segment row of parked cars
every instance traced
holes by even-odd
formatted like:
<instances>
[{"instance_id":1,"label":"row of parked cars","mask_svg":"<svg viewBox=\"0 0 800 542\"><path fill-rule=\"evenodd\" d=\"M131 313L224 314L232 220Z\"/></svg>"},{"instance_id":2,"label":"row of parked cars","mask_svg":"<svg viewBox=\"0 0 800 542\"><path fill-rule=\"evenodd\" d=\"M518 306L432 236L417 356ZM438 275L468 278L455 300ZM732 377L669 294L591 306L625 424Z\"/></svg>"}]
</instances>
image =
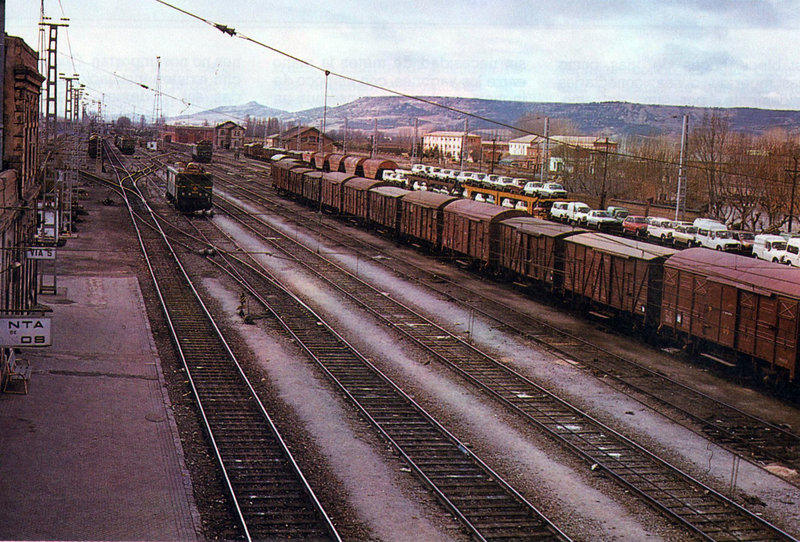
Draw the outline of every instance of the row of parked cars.
<instances>
[{"instance_id":1,"label":"row of parked cars","mask_svg":"<svg viewBox=\"0 0 800 542\"><path fill-rule=\"evenodd\" d=\"M538 181L501 175L441 168L429 165L414 164L408 173L414 175L432 180L479 186L486 188L503 190L512 193L523 194L547 199L566 197L567 192L561 184L552 182L545 183ZM404 170L396 170L392 172L384 172L384 180L404 180L407 176ZM390 179L385 178L388 174Z\"/></svg>"},{"instance_id":2,"label":"row of parked cars","mask_svg":"<svg viewBox=\"0 0 800 542\"><path fill-rule=\"evenodd\" d=\"M593 210L586 203L575 201L571 202L557 201L552 204L550 211L550 217L555 220L575 225L609 231L620 231L624 220L629 214L626 208L618 207L609 207L605 210Z\"/></svg>"}]
</instances>

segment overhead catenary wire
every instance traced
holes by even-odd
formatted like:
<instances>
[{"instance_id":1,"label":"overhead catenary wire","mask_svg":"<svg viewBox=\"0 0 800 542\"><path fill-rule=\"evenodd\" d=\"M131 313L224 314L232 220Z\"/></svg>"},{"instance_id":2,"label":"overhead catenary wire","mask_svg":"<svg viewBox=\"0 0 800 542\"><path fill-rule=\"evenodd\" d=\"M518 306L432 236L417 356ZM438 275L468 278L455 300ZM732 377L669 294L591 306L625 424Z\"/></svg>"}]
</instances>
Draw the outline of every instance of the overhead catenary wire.
<instances>
[{"instance_id":1,"label":"overhead catenary wire","mask_svg":"<svg viewBox=\"0 0 800 542\"><path fill-rule=\"evenodd\" d=\"M377 90L433 106L464 116L480 120L529 135L533 135L548 141L554 138L550 136L545 136L524 128L476 114L423 97L416 96L381 85L331 70L250 37L225 24L215 22L163 0L154 1L204 23L227 35L247 41L304 65L310 68L325 74L326 78L330 75ZM766 181L775 182L774 178L755 175L739 171L728 171L689 163L684 166L691 169L708 172L712 171L721 174L741 177L755 181ZM606 148L603 152L606 156L611 155L629 159L636 159L669 166L678 167L677 163L672 160L641 156L615 151L610 151ZM574 150L585 150L580 145L570 144L555 140L559 144Z\"/></svg>"}]
</instances>

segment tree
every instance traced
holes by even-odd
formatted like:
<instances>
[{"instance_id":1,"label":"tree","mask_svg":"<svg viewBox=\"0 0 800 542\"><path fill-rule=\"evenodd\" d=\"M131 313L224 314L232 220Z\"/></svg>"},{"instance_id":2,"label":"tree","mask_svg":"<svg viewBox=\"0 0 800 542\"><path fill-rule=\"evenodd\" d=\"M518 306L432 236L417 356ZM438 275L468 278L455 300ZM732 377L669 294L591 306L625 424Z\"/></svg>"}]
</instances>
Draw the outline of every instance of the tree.
<instances>
[{"instance_id":1,"label":"tree","mask_svg":"<svg viewBox=\"0 0 800 542\"><path fill-rule=\"evenodd\" d=\"M132 126L132 122L130 118L126 116L120 116L116 121L116 127L121 130L129 130Z\"/></svg>"},{"instance_id":2,"label":"tree","mask_svg":"<svg viewBox=\"0 0 800 542\"><path fill-rule=\"evenodd\" d=\"M726 147L730 134L730 124L728 119L719 112L715 110L711 115L705 114L699 126L691 132L689 143L690 155L694 157L698 167L691 170L689 174L693 173L704 182L707 196L709 214L713 217L722 217L722 202L720 196L724 184L730 180L723 167L724 163Z\"/></svg>"}]
</instances>

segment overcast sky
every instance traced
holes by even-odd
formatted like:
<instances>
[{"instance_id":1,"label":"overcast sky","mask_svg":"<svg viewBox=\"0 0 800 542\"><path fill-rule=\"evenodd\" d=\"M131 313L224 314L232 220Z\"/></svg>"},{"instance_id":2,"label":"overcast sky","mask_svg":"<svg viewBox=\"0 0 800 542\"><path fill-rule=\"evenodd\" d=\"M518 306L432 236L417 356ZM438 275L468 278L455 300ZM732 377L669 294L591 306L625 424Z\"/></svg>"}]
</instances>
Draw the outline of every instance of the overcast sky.
<instances>
[{"instance_id":1,"label":"overcast sky","mask_svg":"<svg viewBox=\"0 0 800 542\"><path fill-rule=\"evenodd\" d=\"M716 0L518 0L454 1L350 0L169 0L172 4L327 69L409 94L555 102L625 101L677 105L800 109L800 1ZM153 93L113 76L111 72L155 88L157 55L162 58L162 91L189 103L167 97L162 98L165 116L252 101L291 112L324 105L324 74L245 40L228 36L209 26L152 0L45 0L45 13L52 18L70 17L69 29L59 34L58 71L78 74L95 99L105 92L106 116L145 114L149 121L154 107ZM6 33L22 37L37 50L40 0L11 0L6 7ZM331 76L328 83L328 105L336 105L380 92Z\"/></svg>"}]
</instances>

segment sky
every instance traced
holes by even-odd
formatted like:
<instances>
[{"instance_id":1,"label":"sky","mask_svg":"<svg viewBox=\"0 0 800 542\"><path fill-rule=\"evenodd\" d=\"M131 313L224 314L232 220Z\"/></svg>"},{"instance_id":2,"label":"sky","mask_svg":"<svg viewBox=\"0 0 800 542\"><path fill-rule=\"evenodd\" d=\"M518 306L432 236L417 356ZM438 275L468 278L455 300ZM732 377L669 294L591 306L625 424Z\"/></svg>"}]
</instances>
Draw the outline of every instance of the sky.
<instances>
[{"instance_id":1,"label":"sky","mask_svg":"<svg viewBox=\"0 0 800 542\"><path fill-rule=\"evenodd\" d=\"M469 1L337 0L167 0L171 4L216 23L235 28L240 35L235 38L155 0L45 0L45 14L55 20L67 16L70 27L59 29L58 70L67 74L78 73L90 100L104 100L104 117L145 115L149 122L154 112L154 93L124 79L156 88L157 56L161 57L162 108L166 117L252 101L291 112L325 104L325 73L248 41L241 35L333 72L327 79L327 105L332 106L386 93L337 77L344 75L407 94L550 102L626 101L652 104L783 109L800 109L800 1L721 0L477 0ZM12 0L6 3L6 33L21 37L37 50L41 0Z\"/></svg>"}]
</instances>

